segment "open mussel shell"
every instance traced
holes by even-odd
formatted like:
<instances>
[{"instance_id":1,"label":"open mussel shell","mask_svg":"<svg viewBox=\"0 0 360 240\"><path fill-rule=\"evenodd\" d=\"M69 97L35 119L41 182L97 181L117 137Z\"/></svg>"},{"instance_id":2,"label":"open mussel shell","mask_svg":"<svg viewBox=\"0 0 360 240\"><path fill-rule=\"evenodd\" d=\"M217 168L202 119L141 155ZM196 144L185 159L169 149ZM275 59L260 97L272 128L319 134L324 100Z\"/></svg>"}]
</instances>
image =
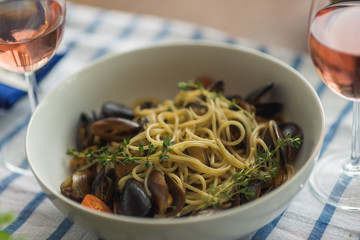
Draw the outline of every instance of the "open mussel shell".
<instances>
[{"instance_id":1,"label":"open mussel shell","mask_svg":"<svg viewBox=\"0 0 360 240\"><path fill-rule=\"evenodd\" d=\"M205 165L210 166L210 160L208 155L205 149L204 148L196 147L188 147L187 150L190 156L191 156L198 159L199 161Z\"/></svg>"},{"instance_id":2,"label":"open mussel shell","mask_svg":"<svg viewBox=\"0 0 360 240\"><path fill-rule=\"evenodd\" d=\"M152 171L148 178L147 183L148 188L150 192L154 203L157 209L157 213L160 215L165 215L166 209L170 206L169 201L169 190L167 184L165 180L164 174L159 171Z\"/></svg>"},{"instance_id":3,"label":"open mussel shell","mask_svg":"<svg viewBox=\"0 0 360 240\"><path fill-rule=\"evenodd\" d=\"M150 174L146 184L151 194L151 196L155 205L157 214L161 215L170 216L174 216L181 211L184 206L185 202L185 197L184 193L176 183L168 176L160 171L154 170Z\"/></svg>"},{"instance_id":4,"label":"open mussel shell","mask_svg":"<svg viewBox=\"0 0 360 240\"><path fill-rule=\"evenodd\" d=\"M92 133L102 139L108 141L116 141L120 142L121 141L125 138L130 138L134 136L140 131L141 127L139 123L123 118L116 118L110 117L112 118L107 118L99 120L93 123L90 128Z\"/></svg>"},{"instance_id":5,"label":"open mussel shell","mask_svg":"<svg viewBox=\"0 0 360 240\"><path fill-rule=\"evenodd\" d=\"M289 122L282 124L280 127L285 137L289 135L292 138L296 137L296 136L303 140L304 139L304 135L302 130L299 125L296 124L292 122ZM288 145L288 160L292 162L294 161L300 149L300 147L298 148L293 147L289 142Z\"/></svg>"},{"instance_id":6,"label":"open mussel shell","mask_svg":"<svg viewBox=\"0 0 360 240\"><path fill-rule=\"evenodd\" d=\"M76 147L78 151L81 151L88 147L92 145L94 137L90 130L90 126L96 121L96 114L92 111L91 114L83 113L80 114L78 122L78 126L76 138Z\"/></svg>"},{"instance_id":7,"label":"open mussel shell","mask_svg":"<svg viewBox=\"0 0 360 240\"><path fill-rule=\"evenodd\" d=\"M302 141L304 137L302 129L296 124L292 122L288 122L281 125L276 124L270 125L265 129L262 136L264 141L270 150L274 150L277 146L277 141L280 139L285 139L289 135L290 138L299 137ZM296 148L294 145L293 147L289 141L286 146L279 147L278 152L280 159L281 168L284 169L287 162L294 162L300 148L300 147ZM270 132L270 128L273 128L274 136L271 136Z\"/></svg>"},{"instance_id":8,"label":"open mussel shell","mask_svg":"<svg viewBox=\"0 0 360 240\"><path fill-rule=\"evenodd\" d=\"M111 206L112 202L111 203L113 196L115 190L116 180L115 168L111 167L103 166L92 183L91 188L91 193L104 202L108 205Z\"/></svg>"},{"instance_id":9,"label":"open mussel shell","mask_svg":"<svg viewBox=\"0 0 360 240\"><path fill-rule=\"evenodd\" d=\"M90 164L78 170L71 176L61 183L60 188L61 193L65 196L78 202L81 202L85 196L87 194L91 192L91 187L96 175L95 165L94 164Z\"/></svg>"},{"instance_id":10,"label":"open mussel shell","mask_svg":"<svg viewBox=\"0 0 360 240\"><path fill-rule=\"evenodd\" d=\"M254 105L249 103L250 102L245 101L245 99L239 95L229 95L231 96L227 96L227 99L231 100L229 101L234 101L236 105L237 105L246 110L250 112L255 112L256 110L255 106ZM238 110L238 109L232 106L229 108L233 110Z\"/></svg>"},{"instance_id":11,"label":"open mussel shell","mask_svg":"<svg viewBox=\"0 0 360 240\"><path fill-rule=\"evenodd\" d=\"M277 124L269 124L265 129L263 132L263 136L262 137L265 143L268 147L270 151L271 151L275 150L278 146L278 145L277 141L280 139L284 139L283 133ZM280 165L284 170L287 160L288 162L288 148L286 147L279 146L278 150L277 151L278 154L280 159ZM273 135L270 133L273 132Z\"/></svg>"},{"instance_id":12,"label":"open mussel shell","mask_svg":"<svg viewBox=\"0 0 360 240\"><path fill-rule=\"evenodd\" d=\"M208 110L207 107L208 106L203 105L199 102L190 102L185 105L185 108L193 109L193 110L196 114L200 116L206 114Z\"/></svg>"},{"instance_id":13,"label":"open mussel shell","mask_svg":"<svg viewBox=\"0 0 360 240\"><path fill-rule=\"evenodd\" d=\"M224 81L223 80L220 80L213 82L207 89L212 92L220 93L222 94L224 93L225 85Z\"/></svg>"},{"instance_id":14,"label":"open mussel shell","mask_svg":"<svg viewBox=\"0 0 360 240\"><path fill-rule=\"evenodd\" d=\"M245 97L245 101L252 104L256 104L259 103L260 100L264 98L265 95L271 91L274 86L274 83L270 82L266 85L256 89L250 93Z\"/></svg>"},{"instance_id":15,"label":"open mussel shell","mask_svg":"<svg viewBox=\"0 0 360 240\"><path fill-rule=\"evenodd\" d=\"M284 104L277 102L267 102L263 103L253 104L256 110L256 114L259 116L266 118L270 118L274 116L282 111L284 107Z\"/></svg>"}]
</instances>

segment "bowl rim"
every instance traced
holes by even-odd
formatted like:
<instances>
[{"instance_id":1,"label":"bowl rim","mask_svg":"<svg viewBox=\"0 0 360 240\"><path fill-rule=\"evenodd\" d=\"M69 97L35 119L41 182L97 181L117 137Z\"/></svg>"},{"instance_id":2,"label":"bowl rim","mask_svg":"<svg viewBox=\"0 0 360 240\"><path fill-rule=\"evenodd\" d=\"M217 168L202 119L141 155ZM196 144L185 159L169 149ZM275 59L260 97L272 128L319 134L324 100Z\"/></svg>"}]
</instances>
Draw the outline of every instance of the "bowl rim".
<instances>
[{"instance_id":1,"label":"bowl rim","mask_svg":"<svg viewBox=\"0 0 360 240\"><path fill-rule=\"evenodd\" d=\"M224 43L208 41L201 41L197 42L189 41L181 41L177 42L171 42L152 44L128 50L118 53L111 53L86 65L79 70L66 77L55 87L48 92L35 110L30 119L27 127L25 139L26 151L26 155L28 159L29 165L35 177L42 187L46 188L50 193L55 196L68 205L82 211L110 220L115 221L148 225L158 225L191 224L199 222L205 222L225 218L229 216L233 216L262 204L274 195L279 193L285 191L287 186L301 177L303 172L310 168L312 169L315 161L316 161L321 148L325 133L325 122L324 111L318 95L309 82L296 70L281 60L271 55L252 48L240 45L232 45ZM260 198L240 206L213 214L195 217L174 218L169 221L169 218L147 218L110 214L106 214L89 209L70 199L64 196L58 191L53 191L51 187L36 173L29 153L28 144L30 140L30 130L34 121L36 121L37 113L41 108L46 99L51 97L52 93L58 90L60 86L64 86L76 76L80 75L95 66L101 63L106 62L119 57L126 57L127 54L149 50L154 50L174 47L193 47L216 48L222 48L234 51L238 51L247 53L274 63L296 75L300 79L312 93L317 101L317 105L321 111L319 112L321 124L321 129L319 139L315 144L314 149L308 160L304 164L289 181ZM303 186L299 186L298 193Z\"/></svg>"}]
</instances>

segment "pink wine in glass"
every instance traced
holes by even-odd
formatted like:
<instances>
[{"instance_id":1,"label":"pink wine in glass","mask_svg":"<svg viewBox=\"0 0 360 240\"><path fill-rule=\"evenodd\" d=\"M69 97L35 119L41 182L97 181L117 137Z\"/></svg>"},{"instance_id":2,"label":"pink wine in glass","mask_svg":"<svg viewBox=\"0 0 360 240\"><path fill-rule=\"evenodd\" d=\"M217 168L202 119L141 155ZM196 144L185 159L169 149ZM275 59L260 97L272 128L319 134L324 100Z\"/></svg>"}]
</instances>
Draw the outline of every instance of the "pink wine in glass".
<instances>
[{"instance_id":1,"label":"pink wine in glass","mask_svg":"<svg viewBox=\"0 0 360 240\"><path fill-rule=\"evenodd\" d=\"M310 26L309 43L309 48L312 60L316 69L328 87L338 94L350 100L360 99L360 3L356 2L344 2L329 6L319 11L314 17Z\"/></svg>"},{"instance_id":2,"label":"pink wine in glass","mask_svg":"<svg viewBox=\"0 0 360 240\"><path fill-rule=\"evenodd\" d=\"M61 40L63 34L65 18L63 10L59 3L52 1L39 1L24 0L20 1L10 1L6 3L1 3L0 18L0 66L11 71L20 72L31 72L41 67L46 64L48 60L52 57Z\"/></svg>"}]
</instances>

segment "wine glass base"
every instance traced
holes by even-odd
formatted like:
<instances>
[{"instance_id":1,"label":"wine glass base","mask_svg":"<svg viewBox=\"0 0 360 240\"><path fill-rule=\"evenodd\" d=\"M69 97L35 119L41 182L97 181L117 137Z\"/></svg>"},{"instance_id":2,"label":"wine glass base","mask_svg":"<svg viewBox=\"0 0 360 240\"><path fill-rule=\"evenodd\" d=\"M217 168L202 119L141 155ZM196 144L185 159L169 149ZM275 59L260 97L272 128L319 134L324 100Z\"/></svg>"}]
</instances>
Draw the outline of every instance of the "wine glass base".
<instances>
[{"instance_id":1,"label":"wine glass base","mask_svg":"<svg viewBox=\"0 0 360 240\"><path fill-rule=\"evenodd\" d=\"M23 175L32 176L32 173L30 169L26 158L25 149L25 140L24 142L26 131L25 127L18 132L9 138L7 143L3 145L0 145L0 164L1 164L11 171L15 173Z\"/></svg>"},{"instance_id":2,"label":"wine glass base","mask_svg":"<svg viewBox=\"0 0 360 240\"><path fill-rule=\"evenodd\" d=\"M346 169L350 155L345 152L336 152L338 153L333 153L321 158L317 163L310 177L310 186L316 197L328 204L348 210L360 210L360 175L359 171L352 171Z\"/></svg>"}]
</instances>

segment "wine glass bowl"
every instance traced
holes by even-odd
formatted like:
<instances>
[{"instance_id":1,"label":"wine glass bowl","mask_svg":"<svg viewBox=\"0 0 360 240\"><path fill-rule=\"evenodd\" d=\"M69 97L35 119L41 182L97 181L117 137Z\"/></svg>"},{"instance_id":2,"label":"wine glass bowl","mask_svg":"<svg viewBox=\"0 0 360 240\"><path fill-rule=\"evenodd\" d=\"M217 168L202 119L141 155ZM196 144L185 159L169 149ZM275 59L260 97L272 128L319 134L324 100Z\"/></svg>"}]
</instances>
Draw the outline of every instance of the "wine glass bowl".
<instances>
[{"instance_id":1,"label":"wine glass bowl","mask_svg":"<svg viewBox=\"0 0 360 240\"><path fill-rule=\"evenodd\" d=\"M38 100L36 89L36 82L33 72L45 65L54 54L62 38L65 22L65 0L50 0L46 1L36 0L32 1L26 0L17 1L4 1L0 2L0 66L10 71L24 73L29 85L28 86L32 111L36 107Z\"/></svg>"},{"instance_id":2,"label":"wine glass bowl","mask_svg":"<svg viewBox=\"0 0 360 240\"><path fill-rule=\"evenodd\" d=\"M52 57L61 39L64 27L64 11L59 3L54 1L49 2L31 1L11 1L8 7L4 9L0 8L0 23L5 29L1 30L0 35L2 39L1 43L0 64L5 69L16 72L31 72L38 69L46 64L48 60Z\"/></svg>"},{"instance_id":3,"label":"wine glass bowl","mask_svg":"<svg viewBox=\"0 0 360 240\"><path fill-rule=\"evenodd\" d=\"M66 10L66 4L65 0L5 0L0 2L0 67L13 72L23 73L27 84L27 91L31 110L33 113L39 101L38 87L34 72L45 65L54 54L60 43L62 38L65 24ZM11 156L2 156L2 160L7 167L17 172L28 173L20 167L14 166L14 162L10 160Z\"/></svg>"},{"instance_id":4,"label":"wine glass bowl","mask_svg":"<svg viewBox=\"0 0 360 240\"><path fill-rule=\"evenodd\" d=\"M325 202L335 206L350 210L360 210L360 127L359 118L360 110L359 106L360 92L360 1L343 1L313 0L310 18L308 44L311 57L316 70L328 88L341 97L353 102L353 117L352 146L348 148L352 153L337 152L339 153L330 153L320 160L310 180L311 186L316 196Z\"/></svg>"}]
</instances>

